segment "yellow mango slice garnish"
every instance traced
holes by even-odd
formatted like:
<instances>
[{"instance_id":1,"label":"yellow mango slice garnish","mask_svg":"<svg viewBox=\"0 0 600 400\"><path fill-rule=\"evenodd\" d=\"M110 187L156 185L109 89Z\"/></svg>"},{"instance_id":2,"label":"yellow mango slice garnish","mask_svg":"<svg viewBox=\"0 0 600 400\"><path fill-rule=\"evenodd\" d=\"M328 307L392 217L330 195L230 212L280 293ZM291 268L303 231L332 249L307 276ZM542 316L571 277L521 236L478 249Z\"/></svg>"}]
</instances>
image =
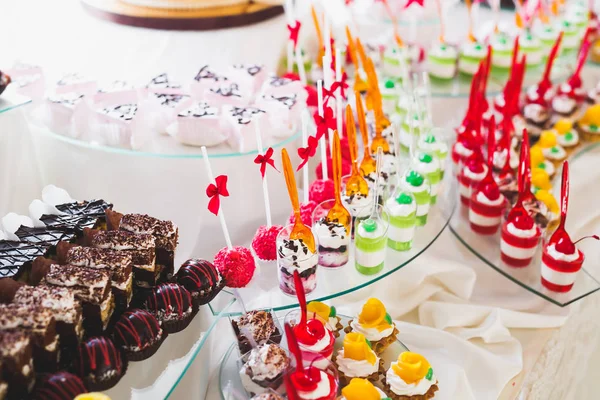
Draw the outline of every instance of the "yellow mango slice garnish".
<instances>
[{"instance_id":1,"label":"yellow mango slice garnish","mask_svg":"<svg viewBox=\"0 0 600 400\"><path fill-rule=\"evenodd\" d=\"M560 135L566 134L568 132L572 130L573 124L571 120L567 119L560 119L555 123L554 128Z\"/></svg>"},{"instance_id":2,"label":"yellow mango slice garnish","mask_svg":"<svg viewBox=\"0 0 600 400\"><path fill-rule=\"evenodd\" d=\"M415 383L426 377L431 367L428 361L420 354L411 352L402 352L399 356L396 364L392 364L392 370L404 381L409 384Z\"/></svg>"},{"instance_id":3,"label":"yellow mango slice garnish","mask_svg":"<svg viewBox=\"0 0 600 400\"><path fill-rule=\"evenodd\" d=\"M351 383L342 389L342 396L347 400L379 400L381 397L379 393L372 383L365 379L358 378L354 378L349 382Z\"/></svg>"},{"instance_id":4,"label":"yellow mango slice garnish","mask_svg":"<svg viewBox=\"0 0 600 400\"><path fill-rule=\"evenodd\" d=\"M364 335L355 332L351 332L346 335L344 339L343 345L344 351L344 357L359 361L365 360L372 365L377 361L376 355L372 350L368 344L366 339Z\"/></svg>"},{"instance_id":5,"label":"yellow mango slice garnish","mask_svg":"<svg viewBox=\"0 0 600 400\"><path fill-rule=\"evenodd\" d=\"M533 186L537 188L546 190L550 190L552 186L551 185L549 176L547 172L540 168L533 168L531 174L531 182Z\"/></svg>"},{"instance_id":6,"label":"yellow mango slice garnish","mask_svg":"<svg viewBox=\"0 0 600 400\"><path fill-rule=\"evenodd\" d=\"M319 318L326 322L329 320L330 310L331 310L329 306L321 302L316 301L312 301L307 304L307 309L308 313L312 313L316 314Z\"/></svg>"},{"instance_id":7,"label":"yellow mango slice garnish","mask_svg":"<svg viewBox=\"0 0 600 400\"><path fill-rule=\"evenodd\" d=\"M557 144L556 135L553 131L549 130L548 130L541 132L540 138L538 144L543 148L549 148L553 147Z\"/></svg>"},{"instance_id":8,"label":"yellow mango slice garnish","mask_svg":"<svg viewBox=\"0 0 600 400\"><path fill-rule=\"evenodd\" d=\"M530 152L531 164L533 167L537 167L540 163L544 162L545 159L542 148L536 145L535 145L530 148Z\"/></svg>"},{"instance_id":9,"label":"yellow mango slice garnish","mask_svg":"<svg viewBox=\"0 0 600 400\"><path fill-rule=\"evenodd\" d=\"M543 190L539 189L535 194L536 199L540 201L545 204L549 211L556 215L558 214L560 210L557 201L553 195L547 190Z\"/></svg>"},{"instance_id":10,"label":"yellow mango slice garnish","mask_svg":"<svg viewBox=\"0 0 600 400\"><path fill-rule=\"evenodd\" d=\"M375 328L381 325L385 322L386 311L385 307L381 301L374 298L370 298L364 305L360 314L358 318L360 325L366 328Z\"/></svg>"}]
</instances>

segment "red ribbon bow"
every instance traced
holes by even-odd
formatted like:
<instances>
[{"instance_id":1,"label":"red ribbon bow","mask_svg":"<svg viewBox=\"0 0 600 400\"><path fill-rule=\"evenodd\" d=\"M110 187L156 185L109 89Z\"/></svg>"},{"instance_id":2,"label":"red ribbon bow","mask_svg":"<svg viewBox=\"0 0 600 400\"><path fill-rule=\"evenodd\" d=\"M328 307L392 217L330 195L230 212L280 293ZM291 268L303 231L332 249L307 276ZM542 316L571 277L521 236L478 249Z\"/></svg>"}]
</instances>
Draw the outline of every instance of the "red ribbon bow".
<instances>
[{"instance_id":1,"label":"red ribbon bow","mask_svg":"<svg viewBox=\"0 0 600 400\"><path fill-rule=\"evenodd\" d=\"M347 90L349 86L347 82L347 73L343 71L340 81L335 81L332 85L330 89L331 92L334 92L339 89L342 96L345 100L347 98L346 94L346 90Z\"/></svg>"},{"instance_id":2,"label":"red ribbon bow","mask_svg":"<svg viewBox=\"0 0 600 400\"><path fill-rule=\"evenodd\" d=\"M300 165L298 166L297 171L301 170L303 166L307 163L309 159L315 155L318 145L318 139L313 136L309 136L307 146L303 148L302 147L298 149L298 154L302 161Z\"/></svg>"},{"instance_id":3,"label":"red ribbon bow","mask_svg":"<svg viewBox=\"0 0 600 400\"><path fill-rule=\"evenodd\" d=\"M229 193L227 189L227 181L228 177L225 175L221 175L216 177L215 182L216 184L210 183L206 189L206 195L210 198L208 206L208 210L213 214L218 215L220 207L220 196L228 197Z\"/></svg>"},{"instance_id":4,"label":"red ribbon bow","mask_svg":"<svg viewBox=\"0 0 600 400\"><path fill-rule=\"evenodd\" d=\"M322 118L316 111L314 118L317 127L316 140L320 139L323 135L327 133L329 129L335 130L337 126L336 121L332 107L325 106Z\"/></svg>"},{"instance_id":5,"label":"red ribbon bow","mask_svg":"<svg viewBox=\"0 0 600 400\"><path fill-rule=\"evenodd\" d=\"M265 153L264 155L258 154L256 158L254 159L254 163L260 165L260 170L262 178L264 178L265 177L266 169L267 164L271 165L276 171L277 169L275 166L273 158L272 160L273 153L274 151L272 147L269 147Z\"/></svg>"},{"instance_id":6,"label":"red ribbon bow","mask_svg":"<svg viewBox=\"0 0 600 400\"><path fill-rule=\"evenodd\" d=\"M334 89L335 81L329 89L328 89L323 86L322 88L323 106L326 107L330 99L336 97L334 91L335 93L335 87Z\"/></svg>"},{"instance_id":7,"label":"red ribbon bow","mask_svg":"<svg viewBox=\"0 0 600 400\"><path fill-rule=\"evenodd\" d=\"M421 7L424 7L424 0L408 0L404 7L404 9L406 9L410 7L413 3L415 3Z\"/></svg>"},{"instance_id":8,"label":"red ribbon bow","mask_svg":"<svg viewBox=\"0 0 600 400\"><path fill-rule=\"evenodd\" d=\"M299 31L301 26L301 22L297 20L296 19L294 27L288 24L287 28L289 32L289 38L293 43L294 50L296 49L298 41Z\"/></svg>"}]
</instances>

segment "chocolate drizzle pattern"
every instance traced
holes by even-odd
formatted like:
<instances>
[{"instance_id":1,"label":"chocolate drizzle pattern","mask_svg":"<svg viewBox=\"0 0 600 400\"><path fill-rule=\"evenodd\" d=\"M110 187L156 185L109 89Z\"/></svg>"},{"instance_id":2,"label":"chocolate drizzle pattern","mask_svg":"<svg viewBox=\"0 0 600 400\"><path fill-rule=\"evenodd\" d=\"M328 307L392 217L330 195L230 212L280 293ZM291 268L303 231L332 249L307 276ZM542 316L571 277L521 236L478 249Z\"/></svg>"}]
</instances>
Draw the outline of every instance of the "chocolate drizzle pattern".
<instances>
[{"instance_id":1,"label":"chocolate drizzle pattern","mask_svg":"<svg viewBox=\"0 0 600 400\"><path fill-rule=\"evenodd\" d=\"M270 78L269 85L276 87L280 87L285 86L293 82L291 79L275 76L274 76Z\"/></svg>"},{"instance_id":2,"label":"chocolate drizzle pattern","mask_svg":"<svg viewBox=\"0 0 600 400\"><path fill-rule=\"evenodd\" d=\"M35 389L33 398L37 400L71 400L81 394L88 392L79 376L63 371L55 373L42 375L39 379Z\"/></svg>"},{"instance_id":3,"label":"chocolate drizzle pattern","mask_svg":"<svg viewBox=\"0 0 600 400\"><path fill-rule=\"evenodd\" d=\"M11 277L17 275L20 269L24 264L32 262L37 257L45 255L49 246L44 244L35 244L23 242L0 240L0 278L7 277Z\"/></svg>"},{"instance_id":4,"label":"chocolate drizzle pattern","mask_svg":"<svg viewBox=\"0 0 600 400\"><path fill-rule=\"evenodd\" d=\"M236 64L232 66L235 69L239 69L243 70L251 76L255 76L263 70L263 66L254 64Z\"/></svg>"},{"instance_id":5,"label":"chocolate drizzle pattern","mask_svg":"<svg viewBox=\"0 0 600 400\"><path fill-rule=\"evenodd\" d=\"M204 103L199 103L183 111L178 114L179 117L192 117L196 118L209 117L215 117L218 113L218 109L209 105L208 103L202 102Z\"/></svg>"},{"instance_id":6,"label":"chocolate drizzle pattern","mask_svg":"<svg viewBox=\"0 0 600 400\"><path fill-rule=\"evenodd\" d=\"M181 88L181 85L171 83L169 80L167 73L162 73L151 79L151 80L146 86L146 88L170 88L177 89Z\"/></svg>"},{"instance_id":7,"label":"chocolate drizzle pattern","mask_svg":"<svg viewBox=\"0 0 600 400\"><path fill-rule=\"evenodd\" d=\"M215 82L223 81L228 80L226 77L217 75L215 72L210 69L208 65L204 65L199 71L196 75L194 79L199 82L202 80L211 80Z\"/></svg>"},{"instance_id":8,"label":"chocolate drizzle pattern","mask_svg":"<svg viewBox=\"0 0 600 400\"><path fill-rule=\"evenodd\" d=\"M191 312L191 296L188 290L178 284L168 283L166 284L162 284L155 288L152 293L147 299L145 304L147 309L156 316L160 320L170 320L177 317L182 318L186 313Z\"/></svg>"},{"instance_id":9,"label":"chocolate drizzle pattern","mask_svg":"<svg viewBox=\"0 0 600 400\"><path fill-rule=\"evenodd\" d=\"M232 117L236 119L238 124L245 125L249 124L253 120L254 116L266 112L262 110L255 107L233 107L230 111Z\"/></svg>"},{"instance_id":10,"label":"chocolate drizzle pattern","mask_svg":"<svg viewBox=\"0 0 600 400\"><path fill-rule=\"evenodd\" d=\"M47 226L73 230L80 232L86 227L91 228L95 226L100 218L104 220L105 210L112 208L112 205L103 200L93 200L89 201L76 202L57 205L56 208L65 214L57 215L44 215L39 219Z\"/></svg>"},{"instance_id":11,"label":"chocolate drizzle pattern","mask_svg":"<svg viewBox=\"0 0 600 400\"><path fill-rule=\"evenodd\" d=\"M266 101L267 100L276 101L281 105L289 109L293 108L297 101L297 96L298 95L294 94L293 95L285 96L277 96L273 95L265 96Z\"/></svg>"},{"instance_id":12,"label":"chocolate drizzle pattern","mask_svg":"<svg viewBox=\"0 0 600 400\"><path fill-rule=\"evenodd\" d=\"M124 104L102 109L100 111L108 116L125 121L131 121L135 116L138 108L138 104Z\"/></svg>"},{"instance_id":13,"label":"chocolate drizzle pattern","mask_svg":"<svg viewBox=\"0 0 600 400\"><path fill-rule=\"evenodd\" d=\"M56 246L61 241L70 241L76 238L76 233L61 229L50 227L31 227L21 226L15 233L16 236L23 241L36 244L43 246Z\"/></svg>"},{"instance_id":14,"label":"chocolate drizzle pattern","mask_svg":"<svg viewBox=\"0 0 600 400\"><path fill-rule=\"evenodd\" d=\"M153 93L154 97L159 100L161 106L165 106L168 107L173 108L180 104L184 100L190 97L187 95L171 94L157 93Z\"/></svg>"},{"instance_id":15,"label":"chocolate drizzle pattern","mask_svg":"<svg viewBox=\"0 0 600 400\"><path fill-rule=\"evenodd\" d=\"M240 97L241 99L241 92L239 88L239 85L236 83L231 82L231 83L223 85L215 89L210 89L210 91L216 94L218 94L224 97Z\"/></svg>"}]
</instances>

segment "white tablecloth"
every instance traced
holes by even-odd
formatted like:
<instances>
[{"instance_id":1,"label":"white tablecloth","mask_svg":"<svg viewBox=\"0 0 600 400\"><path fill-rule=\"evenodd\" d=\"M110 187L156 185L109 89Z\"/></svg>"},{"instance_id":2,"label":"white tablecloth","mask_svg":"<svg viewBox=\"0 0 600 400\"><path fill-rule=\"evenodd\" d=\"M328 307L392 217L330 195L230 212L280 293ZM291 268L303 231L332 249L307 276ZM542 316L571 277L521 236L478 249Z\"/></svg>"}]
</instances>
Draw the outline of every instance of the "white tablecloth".
<instances>
[{"instance_id":1,"label":"white tablecloth","mask_svg":"<svg viewBox=\"0 0 600 400\"><path fill-rule=\"evenodd\" d=\"M388 279L362 290L332 301L342 312L354 314L367 296L376 295L384 300L392 316L400 321L401 338L409 347L426 355L432 363L440 380L439 399L596 399L598 391L588 361L600 364L594 351L598 345L600 300L597 295L567 308L556 307L529 293L481 263L447 231L423 256ZM274 67L285 39L284 19L280 17L254 26L214 32L165 32L118 26L91 18L82 11L75 0L57 2L20 0L3 2L0 37L10 38L10 45L3 47L0 68L7 67L16 59L41 65L53 73L77 71L104 78L124 78L136 82L138 77L169 70L178 79L189 79L202 62L220 66L235 62L260 62ZM38 165L32 149L31 137L22 111L0 115L0 184L4 189L0 206L24 213L30 200L36 197L58 161L42 156L43 165ZM581 233L600 232L600 211L597 207L599 169L596 151L575 164L572 169L572 199L569 226L575 238ZM207 369L214 373L217 367L215 358L200 357L175 393L174 398L185 398L189 388L198 389L194 374ZM464 100L437 100L435 116L440 123L457 118L456 107L464 107ZM90 176L95 182L96 193L80 192L81 197L96 195L112 182L108 176ZM132 205L139 202L139 195L124 186L119 188ZM189 187L174 188L174 204L178 203L176 196L189 195ZM594 85L598 78L598 70L589 70L588 84ZM85 162L85 155L73 154L74 163ZM152 196L145 197L149 210L161 205L152 204ZM216 351L217 343L209 339L208 344ZM206 398L217 399L216 393L209 393ZM598 250L591 245L592 253L597 256ZM62 180L69 183L68 171ZM183 225L189 221L175 221Z\"/></svg>"}]
</instances>

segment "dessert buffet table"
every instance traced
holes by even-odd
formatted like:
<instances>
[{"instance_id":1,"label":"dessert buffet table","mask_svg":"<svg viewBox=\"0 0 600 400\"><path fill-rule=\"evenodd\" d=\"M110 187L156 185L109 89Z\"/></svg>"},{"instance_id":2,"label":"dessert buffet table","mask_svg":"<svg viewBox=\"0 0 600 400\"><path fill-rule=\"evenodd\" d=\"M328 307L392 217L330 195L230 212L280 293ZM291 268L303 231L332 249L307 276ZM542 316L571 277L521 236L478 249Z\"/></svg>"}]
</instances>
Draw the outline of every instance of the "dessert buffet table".
<instances>
[{"instance_id":1,"label":"dessert buffet table","mask_svg":"<svg viewBox=\"0 0 600 400\"><path fill-rule=\"evenodd\" d=\"M508 280L475 257L447 228L424 254L385 279L330 301L341 314L354 315L368 296L378 296L398 323L399 339L409 348L427 356L440 378L440 390L435 399L593 399L600 389L593 373L600 367L600 297L595 294L565 308L551 304ZM64 140L27 121L31 105L9 110L8 104L20 103L20 98L4 97L5 112L0 113L0 186L11 189L0 193L0 215L10 211L25 213L30 200L39 196L42 187L50 183L66 187L74 198L102 197L119 204L123 211L145 212L174 221L180 228L180 249L176 264L191 256L210 258L223 244L220 235L204 234L217 229L217 219L209 219L203 191L206 186L201 160L158 156L133 155L123 151L101 151ZM44 16L53 14L52 29L44 29L46 39L64 43L51 49L41 44L36 35L17 35L14 45L6 48L5 59L31 61L59 72L77 71L123 79L166 70L178 77L192 77L201 61L216 65L250 61L276 67L285 38L283 16L251 27L202 33L153 31L114 25L91 18L73 0L56 3L20 1L9 3L7 15L19 15L34 4L37 9L26 21L8 18L0 28L1 37L11 37L7 32L39 30L50 22ZM149 363L136 363L119 385L107 393L114 398L195 398L220 399L219 363L232 343L219 336L223 329L230 329L227 316L213 322L221 315L204 306L188 330L170 338ZM581 156L571 167L570 233L576 237L584 233L600 232L600 211L597 207L600 147ZM443 126L455 125L467 104L465 96L433 98L435 122ZM282 222L289 211L286 193L271 191L275 221ZM587 242L586 267L595 280L600 280L600 252ZM235 242L248 244L261 216L231 231ZM240 161L213 160L213 169L235 176ZM600 79L600 67L584 67L584 81L594 84ZM228 219L235 220L242 211L234 205L224 205ZM247 205L261 204L259 189ZM252 175L256 188L260 183L257 173ZM156 181L168 182L168 186L153 186ZM219 311L228 312L227 302ZM284 187L282 181L272 186Z\"/></svg>"}]
</instances>

